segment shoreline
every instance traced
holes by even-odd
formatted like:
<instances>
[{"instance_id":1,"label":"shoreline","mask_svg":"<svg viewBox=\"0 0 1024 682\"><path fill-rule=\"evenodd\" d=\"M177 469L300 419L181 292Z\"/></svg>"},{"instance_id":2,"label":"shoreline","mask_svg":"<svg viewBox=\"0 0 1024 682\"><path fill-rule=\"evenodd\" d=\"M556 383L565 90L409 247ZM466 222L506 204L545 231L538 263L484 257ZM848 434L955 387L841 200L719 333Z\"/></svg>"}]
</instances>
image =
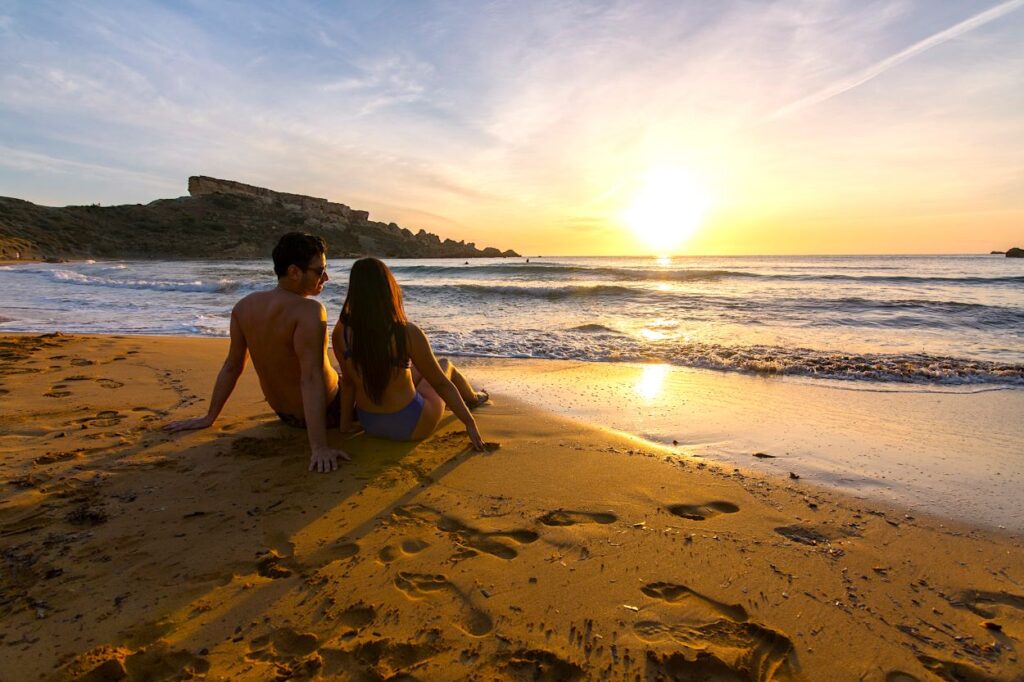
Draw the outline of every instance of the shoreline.
<instances>
[{"instance_id":1,"label":"shoreline","mask_svg":"<svg viewBox=\"0 0 1024 682\"><path fill-rule=\"evenodd\" d=\"M1015 649L1024 636L1024 551L1022 537L854 499L808 481L774 477L694 457L539 410L501 390L477 414L484 437L503 444L495 453L472 453L458 424L449 418L437 434L415 445L359 437L342 442L355 461L331 475L309 474L304 433L279 424L261 398L253 371L246 371L215 428L175 436L158 431L159 423L201 411L226 345L225 340L157 337L0 336L0 388L6 408L0 419L0 542L5 568L0 607L5 623L0 667L26 679L70 680L205 674L208 679L327 678L338 675L412 679L672 679L838 680L1019 679L1024 669Z\"/></svg>"},{"instance_id":2,"label":"shoreline","mask_svg":"<svg viewBox=\"0 0 1024 682\"><path fill-rule=\"evenodd\" d=\"M469 371L471 380L550 414L571 419L585 427L603 429L665 449L673 455L695 458L785 480L793 473L805 481L862 501L1004 531L1024 533L1024 500L1016 500L1015 490L1024 489L1024 469L1014 459L1014 444L1024 441L1024 427L1013 416L1024 412L1024 387L1017 385L952 385L829 379L631 362L598 362L536 358L512 358L444 353ZM71 334L68 338L185 340L225 344L228 338L194 335L127 334ZM33 337L31 332L0 332L0 336ZM895 436L877 428L879 423L898 430Z\"/></svg>"}]
</instances>

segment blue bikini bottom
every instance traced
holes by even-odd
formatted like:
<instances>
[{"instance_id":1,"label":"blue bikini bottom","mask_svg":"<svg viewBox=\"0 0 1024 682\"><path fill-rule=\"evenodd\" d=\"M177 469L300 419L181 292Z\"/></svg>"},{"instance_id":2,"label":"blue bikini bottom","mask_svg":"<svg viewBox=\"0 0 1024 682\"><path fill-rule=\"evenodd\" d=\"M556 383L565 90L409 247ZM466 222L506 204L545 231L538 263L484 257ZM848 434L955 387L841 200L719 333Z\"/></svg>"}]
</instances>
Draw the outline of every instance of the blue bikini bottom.
<instances>
[{"instance_id":1,"label":"blue bikini bottom","mask_svg":"<svg viewBox=\"0 0 1024 682\"><path fill-rule=\"evenodd\" d=\"M418 391L411 402L399 411L387 413L380 413L368 412L357 407L356 411L361 426L368 435L398 441L405 441L410 440L422 413L424 404L424 397Z\"/></svg>"}]
</instances>

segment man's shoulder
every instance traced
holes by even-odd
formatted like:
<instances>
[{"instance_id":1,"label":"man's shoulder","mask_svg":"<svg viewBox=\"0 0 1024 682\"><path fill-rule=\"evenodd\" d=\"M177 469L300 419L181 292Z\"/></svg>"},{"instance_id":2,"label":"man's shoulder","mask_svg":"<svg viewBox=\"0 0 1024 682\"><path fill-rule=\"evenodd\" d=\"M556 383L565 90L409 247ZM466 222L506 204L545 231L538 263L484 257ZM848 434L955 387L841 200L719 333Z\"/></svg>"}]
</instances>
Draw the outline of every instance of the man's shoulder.
<instances>
[{"instance_id":1,"label":"man's shoulder","mask_svg":"<svg viewBox=\"0 0 1024 682\"><path fill-rule=\"evenodd\" d=\"M265 300L273 294L273 290L260 290L249 294L238 300L233 308L237 310L246 308Z\"/></svg>"},{"instance_id":2,"label":"man's shoulder","mask_svg":"<svg viewBox=\"0 0 1024 682\"><path fill-rule=\"evenodd\" d=\"M319 316L326 315L326 308L319 300L307 297L300 297L299 301L295 304L295 309L304 316L309 315Z\"/></svg>"}]
</instances>

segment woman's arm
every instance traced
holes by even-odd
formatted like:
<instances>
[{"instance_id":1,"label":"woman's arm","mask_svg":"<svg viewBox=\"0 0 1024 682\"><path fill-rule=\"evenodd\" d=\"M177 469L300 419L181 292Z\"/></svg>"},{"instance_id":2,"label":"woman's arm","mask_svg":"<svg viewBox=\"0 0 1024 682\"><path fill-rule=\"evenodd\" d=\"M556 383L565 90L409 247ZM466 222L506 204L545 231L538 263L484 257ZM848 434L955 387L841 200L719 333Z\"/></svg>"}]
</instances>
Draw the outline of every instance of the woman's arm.
<instances>
[{"instance_id":1,"label":"woman's arm","mask_svg":"<svg viewBox=\"0 0 1024 682\"><path fill-rule=\"evenodd\" d=\"M424 333L417 326L410 323L406 326L407 344L410 357L418 370L465 426L474 449L483 451L484 445L474 418L457 389L441 368Z\"/></svg>"},{"instance_id":2,"label":"woman's arm","mask_svg":"<svg viewBox=\"0 0 1024 682\"><path fill-rule=\"evenodd\" d=\"M355 404L356 389L351 374L344 365L342 365L341 380L341 408L340 431L343 433L351 433L359 429L353 419L353 411Z\"/></svg>"},{"instance_id":3,"label":"woman's arm","mask_svg":"<svg viewBox=\"0 0 1024 682\"><path fill-rule=\"evenodd\" d=\"M332 345L340 370L341 411L340 424L340 430L343 434L355 432L358 428L352 418L355 401L356 389L353 378L344 354L347 348L345 339L346 328L339 319L332 332Z\"/></svg>"}]
</instances>

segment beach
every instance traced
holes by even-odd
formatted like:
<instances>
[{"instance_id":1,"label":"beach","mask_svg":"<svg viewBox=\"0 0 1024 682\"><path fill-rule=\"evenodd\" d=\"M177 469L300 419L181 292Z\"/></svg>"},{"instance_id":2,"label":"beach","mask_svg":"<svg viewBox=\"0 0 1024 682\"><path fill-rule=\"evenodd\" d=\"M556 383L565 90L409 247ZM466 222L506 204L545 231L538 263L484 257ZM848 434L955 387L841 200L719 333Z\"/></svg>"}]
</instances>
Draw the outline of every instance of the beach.
<instances>
[{"instance_id":1,"label":"beach","mask_svg":"<svg viewBox=\"0 0 1024 682\"><path fill-rule=\"evenodd\" d=\"M1017 649L1024 634L1024 558L1019 525L1003 529L965 504L953 517L848 492L815 478L815 469L793 471L775 442L724 408L701 424L657 432L663 443L627 435L628 425L556 415L514 384L562 386L563 396L590 386L607 406L616 398L607 363L576 363L561 380L536 363L510 360L468 365L479 384L500 387L476 414L484 438L501 446L473 453L457 421L449 417L436 435L415 445L329 435L354 460L330 475L309 473L306 434L279 423L261 397L254 373L247 369L218 424L205 431L170 435L157 428L168 420L201 413L227 346L222 338L12 334L0 338L0 467L0 550L2 554L0 668L4 680L537 679L878 680L1017 680L1024 672ZM778 459L711 455L724 431L746 434L734 444ZM800 385L787 386L776 430L796 430ZM858 420L877 418L888 439L914 439L881 418L892 405L864 402ZM717 405L764 404L764 395L719 384ZM924 403L958 398L908 393L898 398L934 420ZM660 399L677 403L695 380L676 377ZM1013 430L996 435L1012 449Z\"/></svg>"}]
</instances>

